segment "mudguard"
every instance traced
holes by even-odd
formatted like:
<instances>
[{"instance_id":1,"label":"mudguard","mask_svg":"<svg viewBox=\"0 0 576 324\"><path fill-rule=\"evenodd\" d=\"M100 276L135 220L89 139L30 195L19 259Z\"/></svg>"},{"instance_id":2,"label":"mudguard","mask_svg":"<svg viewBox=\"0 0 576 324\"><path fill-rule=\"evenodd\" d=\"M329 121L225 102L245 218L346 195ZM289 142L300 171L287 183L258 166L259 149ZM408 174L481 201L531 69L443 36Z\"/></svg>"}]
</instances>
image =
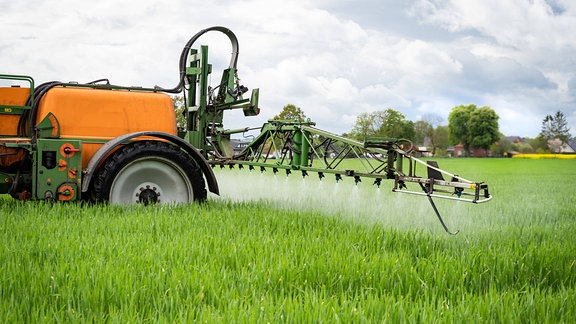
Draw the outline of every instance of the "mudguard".
<instances>
[{"instance_id":1,"label":"mudguard","mask_svg":"<svg viewBox=\"0 0 576 324\"><path fill-rule=\"evenodd\" d=\"M86 168L83 172L82 187L82 192L87 192L93 175L97 168L108 154L120 145L124 144L131 139L142 136L154 137L166 140L178 146L190 155L200 168L207 182L209 191L215 194L219 195L219 190L216 178L207 161L195 147L179 137L167 133L150 131L141 131L143 132L138 132L121 135L103 144L94 154L90 160Z\"/></svg>"}]
</instances>

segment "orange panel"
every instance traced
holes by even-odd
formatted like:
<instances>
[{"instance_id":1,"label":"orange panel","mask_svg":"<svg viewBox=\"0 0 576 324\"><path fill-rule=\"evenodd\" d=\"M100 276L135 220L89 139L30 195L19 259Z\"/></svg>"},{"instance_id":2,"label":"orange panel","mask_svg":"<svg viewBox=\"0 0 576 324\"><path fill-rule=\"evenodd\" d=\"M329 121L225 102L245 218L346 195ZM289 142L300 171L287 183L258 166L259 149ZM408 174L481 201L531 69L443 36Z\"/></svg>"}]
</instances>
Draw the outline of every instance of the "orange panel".
<instances>
[{"instance_id":1,"label":"orange panel","mask_svg":"<svg viewBox=\"0 0 576 324\"><path fill-rule=\"evenodd\" d=\"M27 152L25 149L17 148L8 148L4 146L0 146L0 167L8 167L16 165L27 156Z\"/></svg>"},{"instance_id":2,"label":"orange panel","mask_svg":"<svg viewBox=\"0 0 576 324\"><path fill-rule=\"evenodd\" d=\"M102 144L86 142L82 142L82 168L86 168L91 158L94 154L102 145Z\"/></svg>"},{"instance_id":3,"label":"orange panel","mask_svg":"<svg viewBox=\"0 0 576 324\"><path fill-rule=\"evenodd\" d=\"M177 131L175 114L172 100L167 94L131 91L57 87L50 90L42 99L38 112L37 122L39 122L50 112L54 114L60 123L60 133L62 137L85 139L95 138L102 139L110 139L128 133L140 131L158 131L176 135Z\"/></svg>"},{"instance_id":4,"label":"orange panel","mask_svg":"<svg viewBox=\"0 0 576 324\"><path fill-rule=\"evenodd\" d=\"M5 105L24 106L30 94L30 88L12 87L0 87L0 105Z\"/></svg>"},{"instance_id":5,"label":"orange panel","mask_svg":"<svg viewBox=\"0 0 576 324\"><path fill-rule=\"evenodd\" d=\"M57 87L52 89L43 97L38 110L37 124L50 112L55 115L60 125L60 134L62 138L108 140L127 133L142 131L157 131L177 135L176 118L172 100L167 94L159 93L118 90L110 90L64 87ZM82 164L85 168L95 151L103 144L83 142L82 147Z\"/></svg>"},{"instance_id":6,"label":"orange panel","mask_svg":"<svg viewBox=\"0 0 576 324\"><path fill-rule=\"evenodd\" d=\"M30 94L30 88L12 87L0 87L0 105L24 106ZM20 116L21 115L2 114L0 110L0 135L9 136L17 136L17 126Z\"/></svg>"}]
</instances>

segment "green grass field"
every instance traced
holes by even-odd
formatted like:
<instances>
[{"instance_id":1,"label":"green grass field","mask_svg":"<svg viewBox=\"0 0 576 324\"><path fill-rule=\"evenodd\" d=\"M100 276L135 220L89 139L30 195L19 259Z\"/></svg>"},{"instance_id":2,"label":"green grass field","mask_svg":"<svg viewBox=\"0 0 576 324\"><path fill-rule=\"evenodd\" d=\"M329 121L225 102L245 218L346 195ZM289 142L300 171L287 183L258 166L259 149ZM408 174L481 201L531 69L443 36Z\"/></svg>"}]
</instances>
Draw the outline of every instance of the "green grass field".
<instances>
[{"instance_id":1,"label":"green grass field","mask_svg":"<svg viewBox=\"0 0 576 324\"><path fill-rule=\"evenodd\" d=\"M452 237L444 233L424 198L391 193L392 182L384 182L380 191L366 181L360 187L292 176L288 179L259 173L252 175L220 174L223 197L211 196L206 204L171 207L148 207L90 206L13 201L8 197L0 197L0 322L193 322L417 322L523 322L546 323L573 322L576 316L576 160L470 159L441 159L440 167L472 180L487 181L495 198L486 204L477 205L449 202L437 202L449 227L461 229L461 234Z\"/></svg>"}]
</instances>

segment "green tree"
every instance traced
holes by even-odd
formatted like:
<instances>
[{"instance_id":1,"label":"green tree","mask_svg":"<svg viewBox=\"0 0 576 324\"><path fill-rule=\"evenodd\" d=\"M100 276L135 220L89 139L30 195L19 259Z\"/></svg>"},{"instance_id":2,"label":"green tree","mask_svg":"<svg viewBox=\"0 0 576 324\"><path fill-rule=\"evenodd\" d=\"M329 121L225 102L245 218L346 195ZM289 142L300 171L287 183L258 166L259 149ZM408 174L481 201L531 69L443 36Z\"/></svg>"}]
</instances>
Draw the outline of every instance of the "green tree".
<instances>
[{"instance_id":1,"label":"green tree","mask_svg":"<svg viewBox=\"0 0 576 324\"><path fill-rule=\"evenodd\" d=\"M489 107L485 106L471 112L469 123L469 132L472 146L485 149L489 149L491 145L500 139L499 128L498 121L499 117L494 110Z\"/></svg>"},{"instance_id":2,"label":"green tree","mask_svg":"<svg viewBox=\"0 0 576 324\"><path fill-rule=\"evenodd\" d=\"M349 135L353 138L362 141L369 137L378 137L403 138L413 140L415 136L414 122L407 120L403 114L393 109L390 108L383 111L378 111L370 113L364 113L358 116L356 122Z\"/></svg>"},{"instance_id":3,"label":"green tree","mask_svg":"<svg viewBox=\"0 0 576 324\"><path fill-rule=\"evenodd\" d=\"M177 126L179 130L185 130L187 126L187 124L186 117L184 113L185 105L184 100L184 96L180 95L176 96L171 96L171 98L173 102L176 115L176 118Z\"/></svg>"},{"instance_id":4,"label":"green tree","mask_svg":"<svg viewBox=\"0 0 576 324\"><path fill-rule=\"evenodd\" d=\"M413 140L415 136L414 123L413 121L407 120L403 120L401 123L401 128L400 126L398 136L393 136L393 137L406 139Z\"/></svg>"},{"instance_id":5,"label":"green tree","mask_svg":"<svg viewBox=\"0 0 576 324\"><path fill-rule=\"evenodd\" d=\"M570 128L568 128L568 124L565 115L561 111L557 111L555 115L546 115L542 123L542 129L541 133L546 140L560 139L563 144L567 142L571 139Z\"/></svg>"},{"instance_id":6,"label":"green tree","mask_svg":"<svg viewBox=\"0 0 576 324\"><path fill-rule=\"evenodd\" d=\"M461 143L464 148L465 155L468 156L470 147L473 146L479 148L489 149L492 144L500 139L499 135L498 116L491 108L486 106L478 108L473 104L468 105L462 105L454 107L448 117L449 123L449 134L451 143L456 144Z\"/></svg>"},{"instance_id":7,"label":"green tree","mask_svg":"<svg viewBox=\"0 0 576 324\"><path fill-rule=\"evenodd\" d=\"M373 137L376 133L375 125L376 121L376 113L371 113L365 112L357 116L356 122L353 126L351 132L347 135L351 138L362 141L368 137Z\"/></svg>"},{"instance_id":8,"label":"green tree","mask_svg":"<svg viewBox=\"0 0 576 324\"><path fill-rule=\"evenodd\" d=\"M292 104L287 104L283 109L278 115L274 116L274 118L272 119L279 120L286 120L303 122L306 121L306 116L302 109Z\"/></svg>"},{"instance_id":9,"label":"green tree","mask_svg":"<svg viewBox=\"0 0 576 324\"><path fill-rule=\"evenodd\" d=\"M457 144L461 143L464 147L465 155L468 156L471 140L469 130L469 124L471 113L476 109L475 105L471 104L466 106L462 105L454 107L450 113L448 118L449 124L449 137L451 144Z\"/></svg>"},{"instance_id":10,"label":"green tree","mask_svg":"<svg viewBox=\"0 0 576 324\"><path fill-rule=\"evenodd\" d=\"M415 136L414 122L405 119L405 116L401 113L393 109L388 108L384 111L377 112L379 121L380 127L377 132L378 137L401 138L413 140Z\"/></svg>"}]
</instances>

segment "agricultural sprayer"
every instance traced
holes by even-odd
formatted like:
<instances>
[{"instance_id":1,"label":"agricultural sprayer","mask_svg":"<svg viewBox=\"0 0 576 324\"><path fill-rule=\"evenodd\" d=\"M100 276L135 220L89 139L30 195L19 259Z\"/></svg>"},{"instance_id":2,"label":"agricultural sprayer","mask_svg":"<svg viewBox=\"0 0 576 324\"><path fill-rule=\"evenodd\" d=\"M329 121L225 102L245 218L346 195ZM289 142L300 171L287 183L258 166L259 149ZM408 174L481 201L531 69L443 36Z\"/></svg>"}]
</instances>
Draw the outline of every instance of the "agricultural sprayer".
<instances>
[{"instance_id":1,"label":"agricultural sprayer","mask_svg":"<svg viewBox=\"0 0 576 324\"><path fill-rule=\"evenodd\" d=\"M337 181L348 178L357 182L367 178L380 188L382 180L393 180L393 192L426 196L444 228L448 232L432 198L442 198L475 203L491 200L487 184L468 180L440 169L436 163L415 158L411 153L412 142L402 139L370 138L360 142L318 129L312 121L272 120L259 127L260 133L239 152L232 148L231 136L258 128L226 129L222 123L225 111L241 109L246 117L258 115L259 89L253 89L248 99L242 98L249 90L238 81L237 66L239 48L236 36L226 27L212 27L200 31L187 42L180 57L178 85L171 89L116 86L104 79L86 83L47 82L36 86L32 77L20 75L0 75L0 80L11 85L0 88L0 193L19 199L66 201L81 200L116 203L173 203L205 200L209 191L219 195L218 185L212 167L246 168L250 170L296 173L306 176L317 175L320 180L330 175ZM203 45L198 48L192 47L201 36L210 31L221 32L229 38L232 46L231 60L216 87L209 84L212 65L208 63L208 47ZM186 127L178 131L173 101L169 94L184 94ZM351 158L361 161L362 169L347 170L342 162ZM427 174L417 176L419 167Z\"/></svg>"}]
</instances>

